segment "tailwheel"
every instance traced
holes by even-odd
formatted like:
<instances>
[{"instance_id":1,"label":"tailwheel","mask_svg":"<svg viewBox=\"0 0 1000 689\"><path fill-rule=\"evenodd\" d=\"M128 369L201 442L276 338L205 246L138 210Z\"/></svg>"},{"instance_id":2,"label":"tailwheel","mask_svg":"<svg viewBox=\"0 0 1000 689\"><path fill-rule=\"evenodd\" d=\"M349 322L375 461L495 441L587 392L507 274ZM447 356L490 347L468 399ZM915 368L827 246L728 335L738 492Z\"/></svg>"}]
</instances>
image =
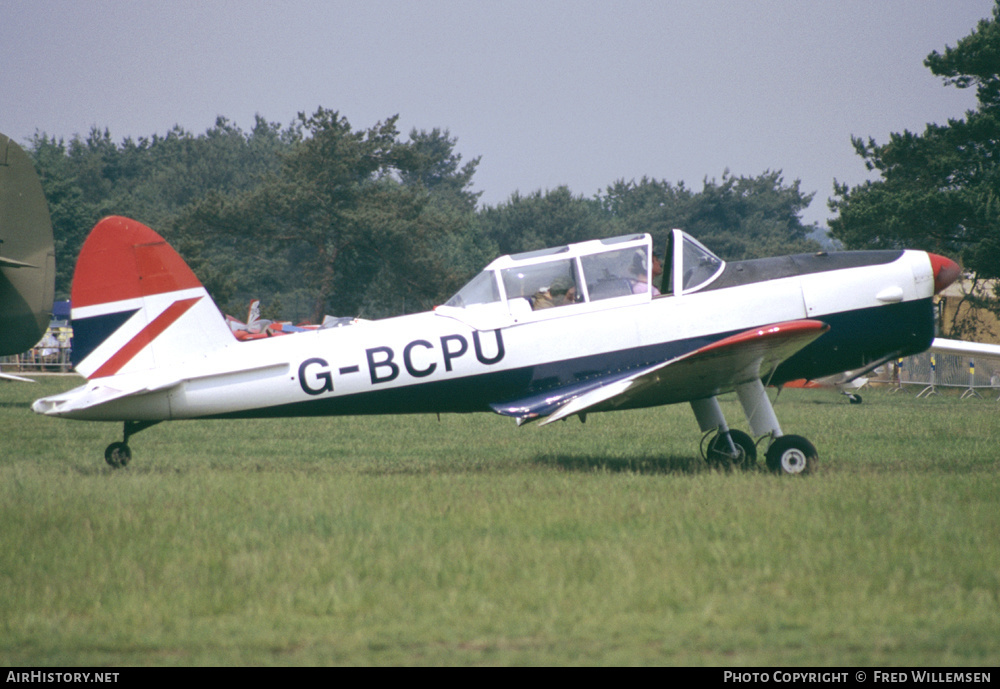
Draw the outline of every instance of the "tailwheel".
<instances>
[{"instance_id":1,"label":"tailwheel","mask_svg":"<svg viewBox=\"0 0 1000 689\"><path fill-rule=\"evenodd\" d=\"M776 438L766 453L766 463L768 468L775 473L788 474L807 474L815 468L818 460L818 454L814 446L805 438L795 435L787 435Z\"/></svg>"},{"instance_id":2,"label":"tailwheel","mask_svg":"<svg viewBox=\"0 0 1000 689\"><path fill-rule=\"evenodd\" d=\"M160 423L160 421L125 421L123 425L123 441L111 443L105 450L105 459L108 464L114 468L122 468L128 465L132 458L132 454L128 442L131 437L137 433L156 424Z\"/></svg>"},{"instance_id":3,"label":"tailwheel","mask_svg":"<svg viewBox=\"0 0 1000 689\"><path fill-rule=\"evenodd\" d=\"M716 433L709 442L704 455L707 463L712 467L721 468L738 467L745 470L756 468L757 458L756 446L751 436L744 432L730 429L728 432L738 456L733 456L726 440L724 432Z\"/></svg>"},{"instance_id":4,"label":"tailwheel","mask_svg":"<svg viewBox=\"0 0 1000 689\"><path fill-rule=\"evenodd\" d=\"M112 468L124 468L130 461L132 457L131 451L127 443L123 442L113 442L105 449L105 460Z\"/></svg>"}]
</instances>

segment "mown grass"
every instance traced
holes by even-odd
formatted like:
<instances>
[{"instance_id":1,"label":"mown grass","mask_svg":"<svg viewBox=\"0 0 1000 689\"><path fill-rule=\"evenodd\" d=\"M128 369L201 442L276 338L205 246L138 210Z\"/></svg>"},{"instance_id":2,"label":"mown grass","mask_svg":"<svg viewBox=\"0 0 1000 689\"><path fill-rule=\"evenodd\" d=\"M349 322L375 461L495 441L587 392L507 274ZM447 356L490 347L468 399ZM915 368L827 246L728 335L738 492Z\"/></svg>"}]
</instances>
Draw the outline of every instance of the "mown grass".
<instances>
[{"instance_id":1,"label":"mown grass","mask_svg":"<svg viewBox=\"0 0 1000 689\"><path fill-rule=\"evenodd\" d=\"M698 429L688 406L600 415L538 429L490 415L346 418L162 424L133 438L134 464L122 471L105 467L102 448L120 435L119 425L63 421L33 416L29 401L75 382L51 378L40 383L0 385L0 662L7 665L374 664L995 665L1000 661L1000 520L998 512L1000 407L991 400L923 399L868 390L860 408L822 391L784 391L776 406L785 431L808 436L821 451L821 470L808 477L775 477L763 471L728 473L709 470L698 457ZM743 422L736 402L722 404L734 426Z\"/></svg>"}]
</instances>

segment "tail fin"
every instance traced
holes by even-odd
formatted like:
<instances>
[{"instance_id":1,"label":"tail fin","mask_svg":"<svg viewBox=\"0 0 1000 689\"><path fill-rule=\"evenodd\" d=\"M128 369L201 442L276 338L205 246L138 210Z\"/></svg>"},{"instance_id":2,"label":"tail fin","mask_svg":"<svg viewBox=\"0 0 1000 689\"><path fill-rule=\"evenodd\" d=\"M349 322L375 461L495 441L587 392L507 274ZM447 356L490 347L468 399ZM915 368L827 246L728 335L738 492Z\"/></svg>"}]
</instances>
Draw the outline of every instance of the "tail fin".
<instances>
[{"instance_id":1,"label":"tail fin","mask_svg":"<svg viewBox=\"0 0 1000 689\"><path fill-rule=\"evenodd\" d=\"M50 320L54 294L55 260L53 235L49 212L43 190L32 160L19 146L4 135L0 133L0 355L17 354L32 347L43 337Z\"/></svg>"},{"instance_id":2,"label":"tail fin","mask_svg":"<svg viewBox=\"0 0 1000 689\"><path fill-rule=\"evenodd\" d=\"M162 237L145 225L124 217L112 216L102 220L94 227L83 246L75 269L71 295L73 331L72 361L77 371L89 379L153 369L192 362L235 341L222 315L194 273Z\"/></svg>"}]
</instances>

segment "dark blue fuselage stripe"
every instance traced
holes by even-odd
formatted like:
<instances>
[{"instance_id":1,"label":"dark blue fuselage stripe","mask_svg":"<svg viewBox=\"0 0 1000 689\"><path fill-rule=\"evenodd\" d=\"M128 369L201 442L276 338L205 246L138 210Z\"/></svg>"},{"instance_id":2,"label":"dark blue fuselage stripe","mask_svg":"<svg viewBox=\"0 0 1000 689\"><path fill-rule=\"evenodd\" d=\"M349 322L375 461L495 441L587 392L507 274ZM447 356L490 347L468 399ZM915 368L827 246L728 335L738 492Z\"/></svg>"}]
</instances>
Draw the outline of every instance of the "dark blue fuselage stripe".
<instances>
[{"instance_id":1,"label":"dark blue fuselage stripe","mask_svg":"<svg viewBox=\"0 0 1000 689\"><path fill-rule=\"evenodd\" d=\"M382 389L377 388L358 394L320 398L290 404L215 415L208 418L242 418L409 413L455 413L491 411L490 404L525 399L552 391L674 358L737 333L733 331L697 338L663 343L502 371L488 371L474 376ZM905 356L926 350L933 338L933 304L927 299L822 316L818 319L832 326L830 330L780 366L771 383L778 384L802 378L812 379L860 368L890 356Z\"/></svg>"},{"instance_id":2,"label":"dark blue fuselage stripe","mask_svg":"<svg viewBox=\"0 0 1000 689\"><path fill-rule=\"evenodd\" d=\"M935 311L932 298L822 316L818 319L830 325L829 331L779 366L773 380L774 385L798 379L815 379L849 370L863 369L873 363L882 361L889 357L903 357L922 352L929 348L934 338Z\"/></svg>"}]
</instances>

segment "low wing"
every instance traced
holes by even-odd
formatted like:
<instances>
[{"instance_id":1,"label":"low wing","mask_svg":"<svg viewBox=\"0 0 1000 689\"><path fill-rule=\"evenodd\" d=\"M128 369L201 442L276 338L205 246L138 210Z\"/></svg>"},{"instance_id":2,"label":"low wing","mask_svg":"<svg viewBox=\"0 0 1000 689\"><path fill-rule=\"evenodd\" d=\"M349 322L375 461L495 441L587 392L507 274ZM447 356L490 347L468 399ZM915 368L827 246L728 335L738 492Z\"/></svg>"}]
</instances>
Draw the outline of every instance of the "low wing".
<instances>
[{"instance_id":1,"label":"low wing","mask_svg":"<svg viewBox=\"0 0 1000 689\"><path fill-rule=\"evenodd\" d=\"M777 366L827 331L830 326L816 320L797 320L748 330L722 339L676 358L621 375L607 376L599 380L561 389L548 396L539 396L492 407L499 413L516 417L522 422L545 416L544 424L581 413L653 406L702 399L733 390L738 385L768 376Z\"/></svg>"},{"instance_id":2,"label":"low wing","mask_svg":"<svg viewBox=\"0 0 1000 689\"><path fill-rule=\"evenodd\" d=\"M865 371L848 371L842 373L810 380L802 379L794 380L783 384L783 387L792 388L836 388L841 392L859 389L868 383L869 379L863 375Z\"/></svg>"},{"instance_id":3,"label":"low wing","mask_svg":"<svg viewBox=\"0 0 1000 689\"><path fill-rule=\"evenodd\" d=\"M973 356L1000 357L1000 345L962 341L939 338L935 338L931 344L930 351L946 354L951 354L965 356L969 355Z\"/></svg>"}]
</instances>

